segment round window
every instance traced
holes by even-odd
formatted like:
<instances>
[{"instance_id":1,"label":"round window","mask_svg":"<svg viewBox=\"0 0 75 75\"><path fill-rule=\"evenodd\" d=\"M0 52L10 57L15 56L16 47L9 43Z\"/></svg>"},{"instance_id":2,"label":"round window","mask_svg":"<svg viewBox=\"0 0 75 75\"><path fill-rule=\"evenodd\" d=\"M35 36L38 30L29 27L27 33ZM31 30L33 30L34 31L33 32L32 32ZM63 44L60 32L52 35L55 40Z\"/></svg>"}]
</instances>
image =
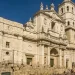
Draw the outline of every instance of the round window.
<instances>
[{"instance_id":1,"label":"round window","mask_svg":"<svg viewBox=\"0 0 75 75\"><path fill-rule=\"evenodd\" d=\"M6 55L9 55L9 52L6 52Z\"/></svg>"}]
</instances>

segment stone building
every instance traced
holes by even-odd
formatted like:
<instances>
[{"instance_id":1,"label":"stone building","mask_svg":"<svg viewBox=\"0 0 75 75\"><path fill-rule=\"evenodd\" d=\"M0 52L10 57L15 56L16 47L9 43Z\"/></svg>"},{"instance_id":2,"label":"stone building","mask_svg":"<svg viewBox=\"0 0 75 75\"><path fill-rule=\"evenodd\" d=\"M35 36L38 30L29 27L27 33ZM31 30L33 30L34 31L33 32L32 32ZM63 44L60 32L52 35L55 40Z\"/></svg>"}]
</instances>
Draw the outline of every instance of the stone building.
<instances>
[{"instance_id":1,"label":"stone building","mask_svg":"<svg viewBox=\"0 0 75 75\"><path fill-rule=\"evenodd\" d=\"M58 12L55 11L54 6L55 8L54 4L51 4L50 9L46 5L46 9L42 9L44 8L43 3L41 3L40 10L36 13L34 15L33 19L29 18L31 19L25 24L24 25L19 23L8 20L1 17L0 18L0 62L2 63L19 64L23 64L39 65L43 66L44 65L52 67L59 67L72 68L74 63L75 63L75 3L74 3L70 0L64 0L58 7Z\"/></svg>"}]
</instances>

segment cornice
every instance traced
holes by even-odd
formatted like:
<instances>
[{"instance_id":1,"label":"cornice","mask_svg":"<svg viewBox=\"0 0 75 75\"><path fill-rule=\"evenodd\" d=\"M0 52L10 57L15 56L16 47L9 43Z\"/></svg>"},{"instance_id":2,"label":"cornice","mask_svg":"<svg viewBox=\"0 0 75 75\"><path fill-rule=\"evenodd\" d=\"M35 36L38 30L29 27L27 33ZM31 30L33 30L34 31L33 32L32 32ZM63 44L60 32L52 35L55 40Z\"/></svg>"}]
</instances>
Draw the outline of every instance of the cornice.
<instances>
[{"instance_id":1,"label":"cornice","mask_svg":"<svg viewBox=\"0 0 75 75\"><path fill-rule=\"evenodd\" d=\"M9 21L6 19L3 18L2 21L0 16L0 18L0 23L1 23L14 27L16 27L21 29L25 28L22 26L24 25L13 21L11 21L9 19ZM7 22L6 23L6 21L7 21ZM13 23L10 23L11 22Z\"/></svg>"},{"instance_id":2,"label":"cornice","mask_svg":"<svg viewBox=\"0 0 75 75\"><path fill-rule=\"evenodd\" d=\"M7 32L6 31L0 31L1 32L2 32L3 36L5 34L16 36L22 37L23 36L17 33Z\"/></svg>"},{"instance_id":3,"label":"cornice","mask_svg":"<svg viewBox=\"0 0 75 75\"><path fill-rule=\"evenodd\" d=\"M41 13L49 17L50 18L51 18L53 17L48 14L44 12L46 11L42 10L41 10L39 11L35 14L33 15L35 16ZM47 11L50 12L50 11L51 10Z\"/></svg>"},{"instance_id":4,"label":"cornice","mask_svg":"<svg viewBox=\"0 0 75 75\"><path fill-rule=\"evenodd\" d=\"M57 38L50 35L46 36L42 36L42 33L41 35L42 37L35 37L37 38L25 35L21 35L16 33L11 34L13 33L9 33L4 31L0 31L1 32L4 34L6 34L16 36L21 37L25 40L28 40L36 42L41 41L53 42L53 43L61 45L67 45L62 41L60 41L60 38ZM38 34L36 35L38 36ZM49 36L51 37L48 37Z\"/></svg>"},{"instance_id":5,"label":"cornice","mask_svg":"<svg viewBox=\"0 0 75 75\"><path fill-rule=\"evenodd\" d=\"M24 30L22 31L31 33L36 34L38 33L36 31Z\"/></svg>"},{"instance_id":6,"label":"cornice","mask_svg":"<svg viewBox=\"0 0 75 75\"><path fill-rule=\"evenodd\" d=\"M25 53L26 56L29 56L34 57L35 54Z\"/></svg>"},{"instance_id":7,"label":"cornice","mask_svg":"<svg viewBox=\"0 0 75 75\"><path fill-rule=\"evenodd\" d=\"M67 18L63 20L68 20L69 19L75 21L75 20L71 18Z\"/></svg>"},{"instance_id":8,"label":"cornice","mask_svg":"<svg viewBox=\"0 0 75 75\"><path fill-rule=\"evenodd\" d=\"M75 28L71 26L67 26L65 29L66 31L70 29L74 30L75 32Z\"/></svg>"},{"instance_id":9,"label":"cornice","mask_svg":"<svg viewBox=\"0 0 75 75\"><path fill-rule=\"evenodd\" d=\"M64 46L60 45L59 48L65 50L66 50L66 46L68 45Z\"/></svg>"},{"instance_id":10,"label":"cornice","mask_svg":"<svg viewBox=\"0 0 75 75\"><path fill-rule=\"evenodd\" d=\"M75 14L72 12L66 12L61 15L59 16L63 16L65 14L70 13L74 15L75 17Z\"/></svg>"},{"instance_id":11,"label":"cornice","mask_svg":"<svg viewBox=\"0 0 75 75\"><path fill-rule=\"evenodd\" d=\"M43 34L48 36L48 35L53 37L58 38L58 37L52 35L48 32L49 33L44 32L40 32L36 34ZM61 34L52 30L49 30L51 32L59 35Z\"/></svg>"},{"instance_id":12,"label":"cornice","mask_svg":"<svg viewBox=\"0 0 75 75\"><path fill-rule=\"evenodd\" d=\"M21 34L23 35L16 33L7 32L5 31L0 31L1 32L2 32L3 35L6 34L19 37L25 38L27 40L34 41L38 41L36 39L38 38L33 37L29 36L31 37Z\"/></svg>"},{"instance_id":13,"label":"cornice","mask_svg":"<svg viewBox=\"0 0 75 75\"><path fill-rule=\"evenodd\" d=\"M56 54L50 54L50 56L57 57L59 57L59 54L54 55Z\"/></svg>"},{"instance_id":14,"label":"cornice","mask_svg":"<svg viewBox=\"0 0 75 75\"><path fill-rule=\"evenodd\" d=\"M75 47L66 47L66 49L73 50L75 50Z\"/></svg>"},{"instance_id":15,"label":"cornice","mask_svg":"<svg viewBox=\"0 0 75 75\"><path fill-rule=\"evenodd\" d=\"M52 42L56 44L62 45L66 45L66 43L64 43L64 42L59 39L61 38L56 38L55 36L52 40L53 35L51 38L51 34L49 38L48 36L50 35L45 36L44 37L42 33L40 38L39 36L38 38L38 34L36 38L32 37L29 37L24 35L23 37L26 41L26 39L37 42L41 41ZM45 33L44 32L44 34L45 34ZM62 40L63 40L63 39L62 38Z\"/></svg>"},{"instance_id":16,"label":"cornice","mask_svg":"<svg viewBox=\"0 0 75 75\"><path fill-rule=\"evenodd\" d=\"M22 38L23 36L23 40L33 41L36 42L37 40L37 38L27 36L23 35Z\"/></svg>"},{"instance_id":17,"label":"cornice","mask_svg":"<svg viewBox=\"0 0 75 75\"><path fill-rule=\"evenodd\" d=\"M41 41L39 40L44 41L46 41L51 42L55 44L62 45L66 46L66 43L59 41L61 40L57 40L50 38L51 39L47 38L40 38L37 40Z\"/></svg>"},{"instance_id":18,"label":"cornice","mask_svg":"<svg viewBox=\"0 0 75 75\"><path fill-rule=\"evenodd\" d=\"M41 40L40 40L36 43L39 45L45 45L50 46L50 42L49 41Z\"/></svg>"}]
</instances>

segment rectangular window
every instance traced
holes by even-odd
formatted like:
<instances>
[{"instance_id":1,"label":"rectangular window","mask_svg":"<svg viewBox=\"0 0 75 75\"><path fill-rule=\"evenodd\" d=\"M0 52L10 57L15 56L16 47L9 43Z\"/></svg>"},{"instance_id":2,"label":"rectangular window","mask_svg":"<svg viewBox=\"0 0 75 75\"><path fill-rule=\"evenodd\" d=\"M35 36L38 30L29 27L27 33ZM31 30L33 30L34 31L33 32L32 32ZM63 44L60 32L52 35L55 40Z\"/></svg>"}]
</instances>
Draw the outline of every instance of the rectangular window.
<instances>
[{"instance_id":1,"label":"rectangular window","mask_svg":"<svg viewBox=\"0 0 75 75\"><path fill-rule=\"evenodd\" d=\"M27 65L30 65L32 62L32 58L27 58Z\"/></svg>"},{"instance_id":2,"label":"rectangular window","mask_svg":"<svg viewBox=\"0 0 75 75\"><path fill-rule=\"evenodd\" d=\"M9 48L10 46L10 42L6 42L6 48Z\"/></svg>"}]
</instances>

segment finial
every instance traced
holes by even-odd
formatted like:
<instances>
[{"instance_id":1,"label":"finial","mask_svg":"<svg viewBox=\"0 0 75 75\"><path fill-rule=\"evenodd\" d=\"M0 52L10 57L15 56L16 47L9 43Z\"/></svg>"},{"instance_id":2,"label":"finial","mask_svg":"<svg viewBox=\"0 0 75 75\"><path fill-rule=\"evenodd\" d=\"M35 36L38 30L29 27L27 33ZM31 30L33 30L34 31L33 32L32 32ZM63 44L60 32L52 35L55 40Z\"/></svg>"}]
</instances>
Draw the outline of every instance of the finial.
<instances>
[{"instance_id":1,"label":"finial","mask_svg":"<svg viewBox=\"0 0 75 75\"><path fill-rule=\"evenodd\" d=\"M43 10L43 3L41 1L40 10Z\"/></svg>"},{"instance_id":2,"label":"finial","mask_svg":"<svg viewBox=\"0 0 75 75\"><path fill-rule=\"evenodd\" d=\"M48 6L46 4L46 8L48 11Z\"/></svg>"},{"instance_id":3,"label":"finial","mask_svg":"<svg viewBox=\"0 0 75 75\"><path fill-rule=\"evenodd\" d=\"M54 4L52 2L51 6L54 7Z\"/></svg>"},{"instance_id":4,"label":"finial","mask_svg":"<svg viewBox=\"0 0 75 75\"><path fill-rule=\"evenodd\" d=\"M31 22L32 21L31 16L29 20Z\"/></svg>"},{"instance_id":5,"label":"finial","mask_svg":"<svg viewBox=\"0 0 75 75\"><path fill-rule=\"evenodd\" d=\"M50 7L52 11L53 9L54 11L54 7L55 7L53 3L52 3Z\"/></svg>"}]
</instances>

